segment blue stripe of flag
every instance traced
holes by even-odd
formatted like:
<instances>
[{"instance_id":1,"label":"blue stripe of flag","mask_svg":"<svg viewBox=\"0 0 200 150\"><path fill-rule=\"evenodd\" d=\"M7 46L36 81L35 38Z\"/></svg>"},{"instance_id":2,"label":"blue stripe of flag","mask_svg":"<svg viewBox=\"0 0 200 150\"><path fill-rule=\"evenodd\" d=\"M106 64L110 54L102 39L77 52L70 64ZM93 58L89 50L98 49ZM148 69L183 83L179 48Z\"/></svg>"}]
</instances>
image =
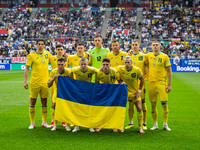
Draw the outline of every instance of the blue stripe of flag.
<instances>
[{"instance_id":1,"label":"blue stripe of flag","mask_svg":"<svg viewBox=\"0 0 200 150\"><path fill-rule=\"evenodd\" d=\"M65 77L59 76L57 86L57 97L62 99L65 100L82 104L97 106L117 106L126 107L127 97L127 89L126 85L118 84L102 84L92 83L81 81L76 80Z\"/></svg>"}]
</instances>

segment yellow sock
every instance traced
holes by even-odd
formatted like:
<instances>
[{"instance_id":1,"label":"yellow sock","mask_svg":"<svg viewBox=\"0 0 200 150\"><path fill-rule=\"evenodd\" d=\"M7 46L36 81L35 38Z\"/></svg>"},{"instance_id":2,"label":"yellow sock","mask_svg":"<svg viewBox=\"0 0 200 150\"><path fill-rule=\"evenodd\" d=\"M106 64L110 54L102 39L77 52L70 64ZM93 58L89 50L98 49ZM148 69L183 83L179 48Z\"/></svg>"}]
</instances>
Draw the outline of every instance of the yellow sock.
<instances>
[{"instance_id":1,"label":"yellow sock","mask_svg":"<svg viewBox=\"0 0 200 150\"><path fill-rule=\"evenodd\" d=\"M57 125L57 120L54 120L54 125Z\"/></svg>"},{"instance_id":2,"label":"yellow sock","mask_svg":"<svg viewBox=\"0 0 200 150\"><path fill-rule=\"evenodd\" d=\"M35 113L35 106L31 105L29 107L29 113L31 123L32 122L36 122L34 121Z\"/></svg>"},{"instance_id":3,"label":"yellow sock","mask_svg":"<svg viewBox=\"0 0 200 150\"><path fill-rule=\"evenodd\" d=\"M167 101L162 101L164 102L161 102L163 110L162 108L162 112L164 123L167 123L168 121L168 108Z\"/></svg>"},{"instance_id":4,"label":"yellow sock","mask_svg":"<svg viewBox=\"0 0 200 150\"><path fill-rule=\"evenodd\" d=\"M143 122L146 122L147 120L147 109L146 102L144 101L142 101L142 105L143 115Z\"/></svg>"},{"instance_id":5,"label":"yellow sock","mask_svg":"<svg viewBox=\"0 0 200 150\"><path fill-rule=\"evenodd\" d=\"M142 112L137 112L137 116L139 127L141 127L143 122L143 112L141 111Z\"/></svg>"},{"instance_id":6,"label":"yellow sock","mask_svg":"<svg viewBox=\"0 0 200 150\"><path fill-rule=\"evenodd\" d=\"M158 116L157 107L157 101L153 102L151 102L151 111L154 123L158 123L157 116Z\"/></svg>"},{"instance_id":7,"label":"yellow sock","mask_svg":"<svg viewBox=\"0 0 200 150\"><path fill-rule=\"evenodd\" d=\"M51 113L52 121L54 121L55 109L56 108L51 107Z\"/></svg>"},{"instance_id":8,"label":"yellow sock","mask_svg":"<svg viewBox=\"0 0 200 150\"><path fill-rule=\"evenodd\" d=\"M129 119L130 122L133 121L133 116L134 106L132 101L129 101L129 107L128 111Z\"/></svg>"},{"instance_id":9,"label":"yellow sock","mask_svg":"<svg viewBox=\"0 0 200 150\"><path fill-rule=\"evenodd\" d=\"M47 106L43 106L41 107L42 121L46 121L47 117Z\"/></svg>"}]
</instances>

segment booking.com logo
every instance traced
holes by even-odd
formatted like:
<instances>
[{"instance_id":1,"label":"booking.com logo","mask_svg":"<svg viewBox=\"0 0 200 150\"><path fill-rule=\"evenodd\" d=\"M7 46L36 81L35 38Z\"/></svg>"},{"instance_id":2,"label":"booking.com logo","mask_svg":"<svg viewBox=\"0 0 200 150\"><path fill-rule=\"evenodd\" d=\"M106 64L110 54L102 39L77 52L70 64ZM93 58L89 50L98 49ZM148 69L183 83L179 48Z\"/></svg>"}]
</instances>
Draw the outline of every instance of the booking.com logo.
<instances>
[{"instance_id":1,"label":"booking.com logo","mask_svg":"<svg viewBox=\"0 0 200 150\"><path fill-rule=\"evenodd\" d=\"M190 72L199 72L200 71L199 67L195 67L191 66L183 67L177 66L177 71Z\"/></svg>"}]
</instances>

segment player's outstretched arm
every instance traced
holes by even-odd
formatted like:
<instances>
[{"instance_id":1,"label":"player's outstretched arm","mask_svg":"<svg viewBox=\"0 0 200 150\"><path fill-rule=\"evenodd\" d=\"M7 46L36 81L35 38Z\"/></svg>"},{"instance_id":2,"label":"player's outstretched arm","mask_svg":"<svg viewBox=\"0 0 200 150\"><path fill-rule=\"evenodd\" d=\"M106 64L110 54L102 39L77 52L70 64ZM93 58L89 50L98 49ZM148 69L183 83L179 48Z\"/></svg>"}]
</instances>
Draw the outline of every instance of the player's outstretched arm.
<instances>
[{"instance_id":1,"label":"player's outstretched arm","mask_svg":"<svg viewBox=\"0 0 200 150\"><path fill-rule=\"evenodd\" d=\"M28 89L28 85L27 80L29 72L30 66L26 66L24 73L24 88L27 89Z\"/></svg>"},{"instance_id":2,"label":"player's outstretched arm","mask_svg":"<svg viewBox=\"0 0 200 150\"><path fill-rule=\"evenodd\" d=\"M169 66L168 68L167 66L168 78L168 86L166 87L166 91L168 94L171 90L172 77L172 73L171 66Z\"/></svg>"}]
</instances>

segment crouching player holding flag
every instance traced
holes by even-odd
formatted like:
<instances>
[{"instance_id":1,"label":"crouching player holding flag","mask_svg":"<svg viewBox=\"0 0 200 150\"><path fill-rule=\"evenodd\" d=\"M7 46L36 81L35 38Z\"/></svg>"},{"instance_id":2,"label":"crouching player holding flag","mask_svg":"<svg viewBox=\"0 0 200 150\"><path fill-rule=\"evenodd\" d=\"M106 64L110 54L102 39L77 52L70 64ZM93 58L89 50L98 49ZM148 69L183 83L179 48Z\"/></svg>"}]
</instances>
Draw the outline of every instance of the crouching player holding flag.
<instances>
[{"instance_id":1,"label":"crouching player holding flag","mask_svg":"<svg viewBox=\"0 0 200 150\"><path fill-rule=\"evenodd\" d=\"M65 68L65 59L63 58L59 58L57 62L57 66L58 68L52 70L52 72L50 74L50 78L48 82L48 87L51 87L55 81L55 83L54 90L52 91L54 91L52 99L52 109L54 112L52 116L53 116L52 118L54 121L54 125L52 129L50 130L53 131L57 130L57 122L58 121L54 120L55 112L56 103L57 95L57 84L58 78L59 76L63 76L67 77L72 78L72 75L70 69ZM66 131L71 131L71 130L68 124L66 124L65 129L66 127Z\"/></svg>"},{"instance_id":2,"label":"crouching player holding flag","mask_svg":"<svg viewBox=\"0 0 200 150\"><path fill-rule=\"evenodd\" d=\"M104 58L102 61L102 65L101 69L97 72L97 75L95 79L95 83L99 83L101 80L101 83L106 84L115 84L117 80L119 83L120 81L120 76L118 72L119 71L117 71L113 68L109 67L111 66L110 61L110 59L108 58ZM100 132L100 130L102 129L98 128L97 127L96 132ZM117 129L113 129L113 132L118 132L118 130ZM120 130L121 133L125 132L123 131L125 130Z\"/></svg>"}]
</instances>

